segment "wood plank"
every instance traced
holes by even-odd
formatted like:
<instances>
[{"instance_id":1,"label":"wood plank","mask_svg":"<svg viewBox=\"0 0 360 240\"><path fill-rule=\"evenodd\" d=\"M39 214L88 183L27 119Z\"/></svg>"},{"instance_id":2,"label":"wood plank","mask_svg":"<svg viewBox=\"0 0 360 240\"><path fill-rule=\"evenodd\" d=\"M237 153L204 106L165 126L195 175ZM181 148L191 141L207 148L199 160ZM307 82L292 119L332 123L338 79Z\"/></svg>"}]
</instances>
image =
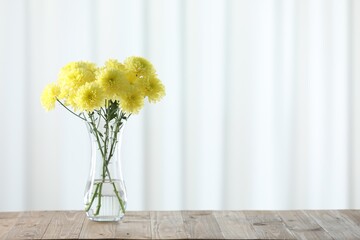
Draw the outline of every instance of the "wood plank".
<instances>
[{"instance_id":1,"label":"wood plank","mask_svg":"<svg viewBox=\"0 0 360 240\"><path fill-rule=\"evenodd\" d=\"M211 211L182 211L182 218L183 216L185 230L188 234L189 238L196 239L225 239L218 224L215 217Z\"/></svg>"},{"instance_id":2,"label":"wood plank","mask_svg":"<svg viewBox=\"0 0 360 240\"><path fill-rule=\"evenodd\" d=\"M348 220L340 215L337 211L321 210L316 210L310 211L305 211L305 213L310 216L326 231L335 239L356 239L360 238L360 229L351 224Z\"/></svg>"},{"instance_id":3,"label":"wood plank","mask_svg":"<svg viewBox=\"0 0 360 240\"><path fill-rule=\"evenodd\" d=\"M183 239L188 238L186 231L185 233L184 222L180 211L158 211L154 212L150 212L151 223L152 239Z\"/></svg>"},{"instance_id":4,"label":"wood plank","mask_svg":"<svg viewBox=\"0 0 360 240\"><path fill-rule=\"evenodd\" d=\"M297 239L289 232L281 218L273 211L244 211L246 218L252 225L256 232L258 238L265 239Z\"/></svg>"},{"instance_id":5,"label":"wood plank","mask_svg":"<svg viewBox=\"0 0 360 240\"><path fill-rule=\"evenodd\" d=\"M0 219L12 219L17 218L24 213L21 212L0 212Z\"/></svg>"},{"instance_id":6,"label":"wood plank","mask_svg":"<svg viewBox=\"0 0 360 240\"><path fill-rule=\"evenodd\" d=\"M23 213L17 212L8 212L4 213L0 213L0 239L6 239L7 236L9 231L11 230L16 223L17 222L17 218Z\"/></svg>"},{"instance_id":7,"label":"wood plank","mask_svg":"<svg viewBox=\"0 0 360 240\"><path fill-rule=\"evenodd\" d=\"M218 223L222 233L225 239L253 239L258 238L254 229L247 219L244 213L240 211L216 211L215 210L214 215Z\"/></svg>"},{"instance_id":8,"label":"wood plank","mask_svg":"<svg viewBox=\"0 0 360 240\"><path fill-rule=\"evenodd\" d=\"M132 212L130 211L125 214L124 220L120 221L116 228L116 238L125 239L150 239L152 238L151 229L151 223L150 212L146 211L138 212Z\"/></svg>"},{"instance_id":9,"label":"wood plank","mask_svg":"<svg viewBox=\"0 0 360 240\"><path fill-rule=\"evenodd\" d=\"M83 224L86 215L84 211L61 211L55 212L53 217L43 237L45 239L75 239L79 238L80 234Z\"/></svg>"},{"instance_id":10,"label":"wood plank","mask_svg":"<svg viewBox=\"0 0 360 240\"><path fill-rule=\"evenodd\" d=\"M308 211L190 211L142 212L127 212L124 219L119 222L110 222L102 223L89 221L82 211L46 212L14 212L0 213L0 239L56 239L67 238L75 239L79 237L83 239L152 239L183 239L187 238L218 239L252 239L256 238L267 239L360 239L360 210L312 210Z\"/></svg>"},{"instance_id":11,"label":"wood plank","mask_svg":"<svg viewBox=\"0 0 360 240\"><path fill-rule=\"evenodd\" d=\"M116 229L118 222L98 222L92 221L86 218L85 217L79 238L80 239L102 239L115 238Z\"/></svg>"},{"instance_id":12,"label":"wood plank","mask_svg":"<svg viewBox=\"0 0 360 240\"><path fill-rule=\"evenodd\" d=\"M349 221L354 223L357 227L360 227L360 211L358 210L352 210L348 209L350 210L339 210L338 212L345 218Z\"/></svg>"},{"instance_id":13,"label":"wood plank","mask_svg":"<svg viewBox=\"0 0 360 240\"><path fill-rule=\"evenodd\" d=\"M287 229L298 239L333 239L316 221L307 215L302 211L278 211L277 213L284 222Z\"/></svg>"},{"instance_id":14,"label":"wood plank","mask_svg":"<svg viewBox=\"0 0 360 240\"><path fill-rule=\"evenodd\" d=\"M53 216L54 212L46 211L39 211L35 212L24 212L21 217L17 219L16 223L7 235L7 239L41 239L45 232Z\"/></svg>"}]
</instances>

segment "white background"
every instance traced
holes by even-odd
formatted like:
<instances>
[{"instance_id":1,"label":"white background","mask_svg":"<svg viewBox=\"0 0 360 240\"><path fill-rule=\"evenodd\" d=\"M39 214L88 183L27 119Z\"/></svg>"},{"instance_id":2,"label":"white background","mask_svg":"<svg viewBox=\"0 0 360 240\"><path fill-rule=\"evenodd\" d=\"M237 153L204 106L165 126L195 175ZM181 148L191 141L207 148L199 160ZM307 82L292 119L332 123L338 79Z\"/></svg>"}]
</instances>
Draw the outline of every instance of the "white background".
<instances>
[{"instance_id":1,"label":"white background","mask_svg":"<svg viewBox=\"0 0 360 240\"><path fill-rule=\"evenodd\" d=\"M90 145L85 125L58 105L54 112L45 113L40 104L40 94L46 84L56 80L59 68L71 61L88 60L101 64L108 58L124 59L132 55L144 56L153 62L168 92L160 104L146 106L140 114L132 117L126 127L123 140L123 169L129 196L128 210L216 209L267 209L360 208L360 0L354 0L84 0L0 0L0 211L82 209L82 199L90 161Z\"/></svg>"}]
</instances>

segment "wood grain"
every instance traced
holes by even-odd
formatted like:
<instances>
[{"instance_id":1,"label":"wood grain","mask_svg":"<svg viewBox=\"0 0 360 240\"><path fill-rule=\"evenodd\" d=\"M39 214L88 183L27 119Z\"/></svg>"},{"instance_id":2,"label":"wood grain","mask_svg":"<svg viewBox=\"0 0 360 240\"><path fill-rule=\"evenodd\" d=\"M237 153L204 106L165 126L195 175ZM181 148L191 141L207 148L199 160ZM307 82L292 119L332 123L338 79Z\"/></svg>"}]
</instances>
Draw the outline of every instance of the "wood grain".
<instances>
[{"instance_id":1,"label":"wood grain","mask_svg":"<svg viewBox=\"0 0 360 240\"><path fill-rule=\"evenodd\" d=\"M11 230L16 223L19 216L23 214L22 213L16 212L8 212L4 213L0 213L0 239L6 239L7 236L9 231Z\"/></svg>"},{"instance_id":2,"label":"wood grain","mask_svg":"<svg viewBox=\"0 0 360 240\"><path fill-rule=\"evenodd\" d=\"M335 239L360 239L360 229L354 225L345 218L340 215L338 211L331 211L317 210L312 211L306 211L305 213L310 216L327 232Z\"/></svg>"},{"instance_id":3,"label":"wood grain","mask_svg":"<svg viewBox=\"0 0 360 240\"><path fill-rule=\"evenodd\" d=\"M116 238L123 239L150 239L152 238L151 229L151 223L150 212L146 211L142 211L144 212L127 212L123 220L122 221L118 223L116 230Z\"/></svg>"},{"instance_id":4,"label":"wood grain","mask_svg":"<svg viewBox=\"0 0 360 240\"><path fill-rule=\"evenodd\" d=\"M215 210L214 215L218 223L222 233L225 239L253 239L257 238L256 232L252 226L248 221L244 213L239 211L216 211Z\"/></svg>"},{"instance_id":5,"label":"wood grain","mask_svg":"<svg viewBox=\"0 0 360 240\"><path fill-rule=\"evenodd\" d=\"M186 232L184 227L184 223L181 212L177 211L162 211L158 212L150 212L151 222L152 238L159 239L185 239L189 238Z\"/></svg>"},{"instance_id":6,"label":"wood grain","mask_svg":"<svg viewBox=\"0 0 360 240\"><path fill-rule=\"evenodd\" d=\"M304 211L165 211L161 212L155 211L127 212L123 220L118 222L94 222L87 219L83 211L66 211L18 212L0 213L0 239L360 239L360 210L308 210Z\"/></svg>"},{"instance_id":7,"label":"wood grain","mask_svg":"<svg viewBox=\"0 0 360 240\"><path fill-rule=\"evenodd\" d=\"M81 231L86 214L84 212L74 211L69 211L65 212L55 212L50 223L47 228L45 233L43 237L45 239L78 239Z\"/></svg>"},{"instance_id":8,"label":"wood grain","mask_svg":"<svg viewBox=\"0 0 360 240\"><path fill-rule=\"evenodd\" d=\"M9 239L41 239L43 236L51 220L54 213L52 212L42 211L44 212L24 212L17 220L15 224L12 228L8 234L6 238Z\"/></svg>"},{"instance_id":9,"label":"wood grain","mask_svg":"<svg viewBox=\"0 0 360 240\"><path fill-rule=\"evenodd\" d=\"M244 211L246 218L252 225L255 230L257 237L261 239L296 239L294 235L287 229L284 223L280 217L275 212L271 211Z\"/></svg>"},{"instance_id":10,"label":"wood grain","mask_svg":"<svg viewBox=\"0 0 360 240\"><path fill-rule=\"evenodd\" d=\"M279 211L277 213L283 221L287 229L298 239L333 239L315 220L307 215L302 211Z\"/></svg>"},{"instance_id":11,"label":"wood grain","mask_svg":"<svg viewBox=\"0 0 360 240\"><path fill-rule=\"evenodd\" d=\"M349 221L355 224L356 227L359 227L360 225L360 211L356 210L339 210L338 212L345 218Z\"/></svg>"},{"instance_id":12,"label":"wood grain","mask_svg":"<svg viewBox=\"0 0 360 240\"><path fill-rule=\"evenodd\" d=\"M182 214L185 229L191 239L224 239L224 237L214 215L212 211L183 211Z\"/></svg>"},{"instance_id":13,"label":"wood grain","mask_svg":"<svg viewBox=\"0 0 360 240\"><path fill-rule=\"evenodd\" d=\"M86 218L83 223L83 226L80 235L79 239L102 239L115 238L116 232L116 228L118 224L117 222L95 222L90 220Z\"/></svg>"}]
</instances>

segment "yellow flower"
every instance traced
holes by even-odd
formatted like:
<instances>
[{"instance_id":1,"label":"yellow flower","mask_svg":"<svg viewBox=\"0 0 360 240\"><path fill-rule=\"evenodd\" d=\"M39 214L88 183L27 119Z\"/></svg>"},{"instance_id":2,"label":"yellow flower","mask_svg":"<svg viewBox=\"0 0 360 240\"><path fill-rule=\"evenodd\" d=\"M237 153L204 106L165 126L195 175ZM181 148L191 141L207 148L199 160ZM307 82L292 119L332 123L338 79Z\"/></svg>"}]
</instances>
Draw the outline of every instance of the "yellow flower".
<instances>
[{"instance_id":1,"label":"yellow flower","mask_svg":"<svg viewBox=\"0 0 360 240\"><path fill-rule=\"evenodd\" d=\"M142 108L144 104L144 97L142 93L136 88L130 86L125 93L121 96L120 105L123 111L127 112L128 113L132 113L137 114Z\"/></svg>"},{"instance_id":2,"label":"yellow flower","mask_svg":"<svg viewBox=\"0 0 360 240\"><path fill-rule=\"evenodd\" d=\"M95 75L91 72L85 69L79 68L75 68L77 69L73 69L69 70L61 75L58 80L61 87L63 87L67 88L71 90L76 90L86 83L91 82L95 80Z\"/></svg>"},{"instance_id":3,"label":"yellow flower","mask_svg":"<svg viewBox=\"0 0 360 240\"><path fill-rule=\"evenodd\" d=\"M75 62L71 62L67 64L61 69L60 74L65 73L70 70L75 69L79 69L79 68L88 70L89 71L95 73L95 72L97 69L96 64L91 62L85 61L79 61Z\"/></svg>"},{"instance_id":4,"label":"yellow flower","mask_svg":"<svg viewBox=\"0 0 360 240\"><path fill-rule=\"evenodd\" d=\"M98 81L100 87L104 90L107 99L114 99L118 98L121 94L127 83L126 75L123 72L116 68L111 68L105 67L100 70L99 71L97 77L97 83Z\"/></svg>"},{"instance_id":5,"label":"yellow flower","mask_svg":"<svg viewBox=\"0 0 360 240\"><path fill-rule=\"evenodd\" d=\"M110 59L105 62L105 67L108 68L113 68L117 69L121 71L124 71L125 69L125 68L124 64L120 63L118 60L114 59Z\"/></svg>"},{"instance_id":6,"label":"yellow flower","mask_svg":"<svg viewBox=\"0 0 360 240\"><path fill-rule=\"evenodd\" d=\"M49 111L55 108L56 99L60 93L60 91L59 86L54 83L50 83L52 84L48 84L43 91L41 97L41 103L44 108L48 111Z\"/></svg>"},{"instance_id":7,"label":"yellow flower","mask_svg":"<svg viewBox=\"0 0 360 240\"><path fill-rule=\"evenodd\" d=\"M59 80L62 84L69 85L69 87L76 87L78 88L85 84L86 82L90 82L95 81L95 74L97 70L97 68L95 64L90 62L78 61L80 62L72 62L64 66L60 71L59 76Z\"/></svg>"},{"instance_id":8,"label":"yellow flower","mask_svg":"<svg viewBox=\"0 0 360 240\"><path fill-rule=\"evenodd\" d=\"M162 99L165 95L165 87L157 77L150 77L152 78L148 78L147 81L144 81L144 93L146 97L147 95L149 102L153 103L158 101Z\"/></svg>"},{"instance_id":9,"label":"yellow flower","mask_svg":"<svg viewBox=\"0 0 360 240\"><path fill-rule=\"evenodd\" d=\"M126 77L128 81L131 85L133 85L137 83L139 79L136 74L136 73L130 71L126 71Z\"/></svg>"},{"instance_id":10,"label":"yellow flower","mask_svg":"<svg viewBox=\"0 0 360 240\"><path fill-rule=\"evenodd\" d=\"M80 88L77 92L75 100L76 106L76 107L82 111L86 111L91 112L103 106L104 104L104 95L103 91L96 82L91 82L93 83L87 83L81 87Z\"/></svg>"},{"instance_id":11,"label":"yellow flower","mask_svg":"<svg viewBox=\"0 0 360 240\"><path fill-rule=\"evenodd\" d=\"M124 64L114 59L110 59L106 61L104 67L98 68L94 63L83 61L71 62L62 67L59 73L56 84L51 84L46 87L41 97L41 102L45 109L50 110L54 108L57 99L61 100L63 104L71 107L76 111L86 111L91 112L101 107L108 108L105 104L105 100L119 101L120 106L123 111L130 113L138 113L143 106L145 97L147 97L149 102L158 102L165 94L165 87L157 77L156 71L150 61L141 57L133 56L125 59Z\"/></svg>"},{"instance_id":12,"label":"yellow flower","mask_svg":"<svg viewBox=\"0 0 360 240\"><path fill-rule=\"evenodd\" d=\"M96 78L95 77L95 73L97 69L95 64L88 62L78 61L80 62L72 62L64 66L60 71L58 79L58 84L60 88L61 92L59 98L61 99L65 99L66 104L68 104L75 108L76 108L75 99L78 89L87 83L94 82Z\"/></svg>"},{"instance_id":13,"label":"yellow flower","mask_svg":"<svg viewBox=\"0 0 360 240\"><path fill-rule=\"evenodd\" d=\"M146 59L145 58L132 56L133 57L128 57L124 62L125 68L129 71L134 73L138 77L143 77L150 76L154 74L155 74L155 70L152 64Z\"/></svg>"}]
</instances>

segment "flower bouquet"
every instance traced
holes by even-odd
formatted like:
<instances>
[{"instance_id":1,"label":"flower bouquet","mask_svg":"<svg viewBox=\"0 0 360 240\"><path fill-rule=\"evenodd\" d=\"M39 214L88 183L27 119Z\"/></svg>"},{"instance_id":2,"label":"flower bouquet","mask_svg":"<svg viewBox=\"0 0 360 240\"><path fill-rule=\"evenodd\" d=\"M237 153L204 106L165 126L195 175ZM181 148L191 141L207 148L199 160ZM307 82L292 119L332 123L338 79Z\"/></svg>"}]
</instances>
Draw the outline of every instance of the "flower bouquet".
<instances>
[{"instance_id":1,"label":"flower bouquet","mask_svg":"<svg viewBox=\"0 0 360 240\"><path fill-rule=\"evenodd\" d=\"M61 69L56 82L48 84L43 91L41 98L42 106L48 111L54 109L56 101L71 113L85 122L89 131L92 142L92 154L89 178L86 187L84 201L86 214L91 220L100 221L118 221L124 216L127 202L126 191L120 165L120 158L119 143L124 125L131 115L137 113L142 109L145 99L153 103L159 101L165 94L165 88L159 79L153 66L149 61L141 57L129 57L122 63L113 59L106 61L104 66L98 67L94 63L82 61L72 62L66 65Z\"/></svg>"}]
</instances>

